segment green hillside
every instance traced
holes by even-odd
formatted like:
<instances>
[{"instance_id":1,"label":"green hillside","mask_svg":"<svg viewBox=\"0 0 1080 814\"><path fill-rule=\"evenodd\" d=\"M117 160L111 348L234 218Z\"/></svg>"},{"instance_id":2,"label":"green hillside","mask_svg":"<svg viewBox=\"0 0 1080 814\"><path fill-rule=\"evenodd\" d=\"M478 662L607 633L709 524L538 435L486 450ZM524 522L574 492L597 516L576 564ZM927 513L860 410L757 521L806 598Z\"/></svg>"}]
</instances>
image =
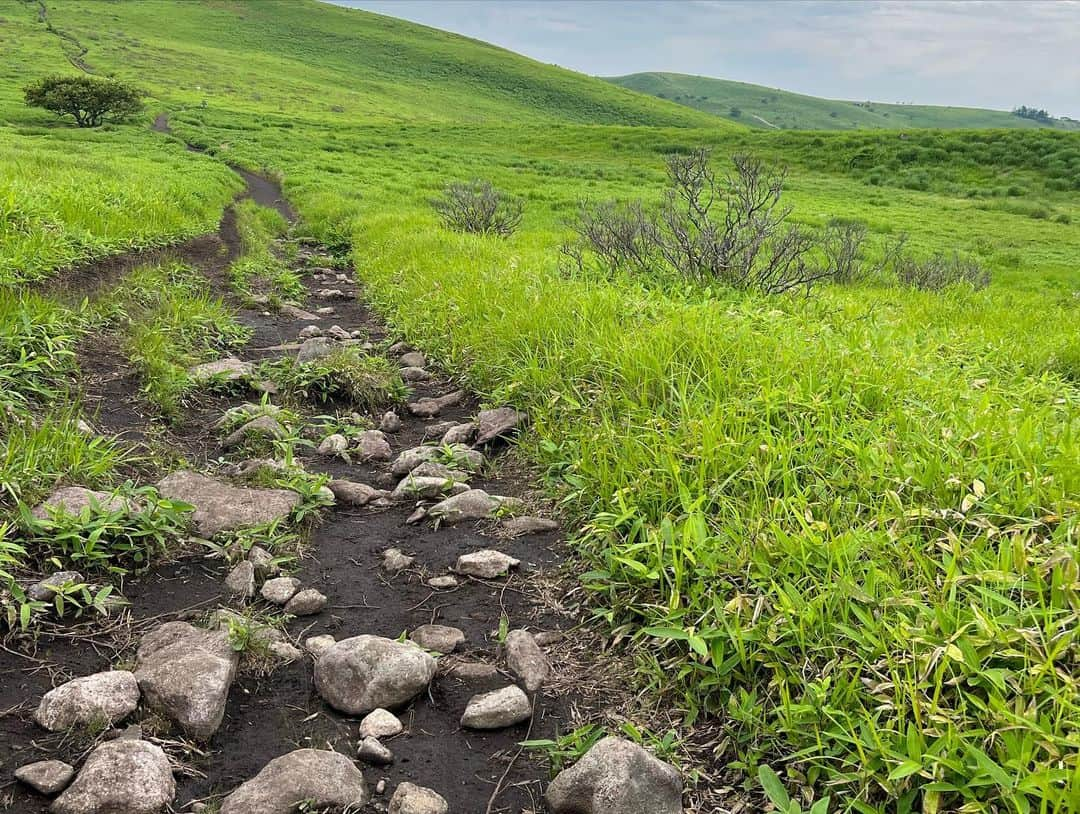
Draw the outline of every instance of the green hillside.
<instances>
[{"instance_id":1,"label":"green hillside","mask_svg":"<svg viewBox=\"0 0 1080 814\"><path fill-rule=\"evenodd\" d=\"M1080 121L1057 119L1048 125L1007 112L974 108L844 101L824 99L757 85L713 78L672 73L648 72L604 79L614 84L710 113L732 121L763 129L808 130L898 129L903 128L1031 128L1049 127L1065 130L1080 130Z\"/></svg>"},{"instance_id":2,"label":"green hillside","mask_svg":"<svg viewBox=\"0 0 1080 814\"><path fill-rule=\"evenodd\" d=\"M668 727L679 727L678 753L705 770L703 791L750 789L763 811L756 769L770 764L803 807L831 795L833 811L1080 812L1077 554L1080 508L1080 134L1053 129L884 131L821 100L775 109L743 103L737 122L522 57L487 44L389 18L307 0L114 3L50 0L44 21L33 3L0 1L0 314L49 338L49 324L25 316L24 281L62 274L74 262L211 229L238 186L226 163L274 175L301 217L290 237L318 239L354 267L367 300L404 337L488 404L512 404L531 415L519 449L572 532L574 589L564 592L635 666L646 744L662 744ZM808 268L826 263L820 238L839 223L867 230L857 261L866 273L782 296L715 278L680 278L658 260L641 272L595 261L576 267L563 252L582 201L641 200L647 212L664 202L665 158L703 146L713 149L712 168L721 178L747 152L788 171L782 202L811 245ZM148 94L146 113L130 122L85 132L21 104L21 86L36 75L76 72L71 53L91 71L137 82ZM0 435L2 494L25 501L95 465L96 484L120 483L122 472L97 451L70 460L79 433L41 433L31 443ZM507 239L451 231L429 203L449 181L486 178L524 203L522 225ZM956 262L990 276L990 286L919 284L885 262L901 237L911 265ZM1030 127L1007 113L903 107L881 121L919 112L919 127ZM9 399L48 374L7 366L0 380ZM755 114L778 124L867 130L853 134L749 128ZM20 360L23 335L0 333L0 351ZM148 129L166 111L175 138ZM35 420L19 427L70 426Z\"/></svg>"}]
</instances>

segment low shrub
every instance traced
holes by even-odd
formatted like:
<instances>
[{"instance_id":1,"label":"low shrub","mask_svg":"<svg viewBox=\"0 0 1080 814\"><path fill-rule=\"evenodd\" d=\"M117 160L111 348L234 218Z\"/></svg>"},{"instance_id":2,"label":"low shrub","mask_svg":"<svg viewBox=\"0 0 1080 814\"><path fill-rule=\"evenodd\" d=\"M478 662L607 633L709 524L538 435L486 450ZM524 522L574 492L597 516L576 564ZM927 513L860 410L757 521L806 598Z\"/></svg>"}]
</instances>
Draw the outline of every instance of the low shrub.
<instances>
[{"instance_id":1,"label":"low shrub","mask_svg":"<svg viewBox=\"0 0 1080 814\"><path fill-rule=\"evenodd\" d=\"M955 285L968 285L975 289L984 289L990 284L991 275L977 260L963 257L955 252L949 255L939 252L927 258L920 260L908 254L898 254L894 261L895 274L899 282L903 285L926 291L940 291Z\"/></svg>"},{"instance_id":2,"label":"low shrub","mask_svg":"<svg viewBox=\"0 0 1080 814\"><path fill-rule=\"evenodd\" d=\"M523 202L494 187L489 181L476 179L469 182L452 182L445 187L442 196L432 201L432 205L446 227L457 231L504 237L510 236L520 224L523 212Z\"/></svg>"}]
</instances>

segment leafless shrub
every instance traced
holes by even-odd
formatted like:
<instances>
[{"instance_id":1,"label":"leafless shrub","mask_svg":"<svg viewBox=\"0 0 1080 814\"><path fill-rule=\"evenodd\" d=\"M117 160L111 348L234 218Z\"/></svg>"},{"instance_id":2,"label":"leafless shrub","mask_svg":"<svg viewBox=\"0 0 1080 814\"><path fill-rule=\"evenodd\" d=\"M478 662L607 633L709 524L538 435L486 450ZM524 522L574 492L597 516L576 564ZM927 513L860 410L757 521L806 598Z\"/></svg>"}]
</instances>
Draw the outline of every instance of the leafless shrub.
<instances>
[{"instance_id":1,"label":"leafless shrub","mask_svg":"<svg viewBox=\"0 0 1080 814\"><path fill-rule=\"evenodd\" d=\"M465 232L506 237L512 234L520 223L524 206L521 201L494 187L489 181L476 179L469 182L454 182L447 185L441 197L433 200L432 205L447 228Z\"/></svg>"},{"instance_id":2,"label":"leafless shrub","mask_svg":"<svg viewBox=\"0 0 1080 814\"><path fill-rule=\"evenodd\" d=\"M974 260L962 257L954 251L952 256L939 252L922 261L904 253L895 257L894 266L896 276L901 284L921 290L932 291L939 291L954 285L966 284L976 289L986 288L990 283L990 273Z\"/></svg>"},{"instance_id":3,"label":"leafless shrub","mask_svg":"<svg viewBox=\"0 0 1080 814\"><path fill-rule=\"evenodd\" d=\"M583 270L586 263L585 254L586 246L605 268L614 271L650 272L657 261L658 238L656 227L639 202L625 204L609 201L593 204L585 202L580 206L575 226L580 239L563 247L562 252L574 261L579 270Z\"/></svg>"},{"instance_id":4,"label":"leafless shrub","mask_svg":"<svg viewBox=\"0 0 1080 814\"><path fill-rule=\"evenodd\" d=\"M868 229L862 222L834 219L827 224L821 239L820 246L826 258L826 265L832 279L840 283L850 283L866 278L868 269L863 264L863 250Z\"/></svg>"}]
</instances>

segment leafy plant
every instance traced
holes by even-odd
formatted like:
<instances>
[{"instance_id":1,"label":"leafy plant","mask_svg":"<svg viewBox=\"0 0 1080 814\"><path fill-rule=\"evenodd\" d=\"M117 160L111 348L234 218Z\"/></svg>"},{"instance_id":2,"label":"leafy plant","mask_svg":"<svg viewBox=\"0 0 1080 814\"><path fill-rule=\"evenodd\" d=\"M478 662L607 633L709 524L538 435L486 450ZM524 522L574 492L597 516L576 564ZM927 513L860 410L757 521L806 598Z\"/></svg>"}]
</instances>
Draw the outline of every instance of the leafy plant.
<instances>
[{"instance_id":1,"label":"leafy plant","mask_svg":"<svg viewBox=\"0 0 1080 814\"><path fill-rule=\"evenodd\" d=\"M322 404L341 400L361 409L372 409L403 400L408 391L401 380L396 367L385 357L366 354L354 346L344 346L333 350L329 355L307 362L286 359L264 364L263 371L265 376L277 382L288 398L309 400Z\"/></svg>"},{"instance_id":2,"label":"leafy plant","mask_svg":"<svg viewBox=\"0 0 1080 814\"><path fill-rule=\"evenodd\" d=\"M143 110L141 94L134 86L120 81L83 75L68 76L57 75L41 78L27 85L24 90L24 98L27 105L46 109L60 116L69 115L75 119L79 127L98 127L107 119L121 121Z\"/></svg>"},{"instance_id":3,"label":"leafy plant","mask_svg":"<svg viewBox=\"0 0 1080 814\"><path fill-rule=\"evenodd\" d=\"M445 227L463 232L504 237L509 237L520 224L523 211L523 202L494 187L489 180L476 179L469 182L455 181L446 186L441 197L432 201L432 206L439 215Z\"/></svg>"},{"instance_id":4,"label":"leafy plant","mask_svg":"<svg viewBox=\"0 0 1080 814\"><path fill-rule=\"evenodd\" d=\"M761 764L758 769L758 778L762 788L769 800L781 814L803 814L803 810L797 801L791 799L778 775L767 764ZM830 798L825 797L814 802L805 814L828 814Z\"/></svg>"}]
</instances>

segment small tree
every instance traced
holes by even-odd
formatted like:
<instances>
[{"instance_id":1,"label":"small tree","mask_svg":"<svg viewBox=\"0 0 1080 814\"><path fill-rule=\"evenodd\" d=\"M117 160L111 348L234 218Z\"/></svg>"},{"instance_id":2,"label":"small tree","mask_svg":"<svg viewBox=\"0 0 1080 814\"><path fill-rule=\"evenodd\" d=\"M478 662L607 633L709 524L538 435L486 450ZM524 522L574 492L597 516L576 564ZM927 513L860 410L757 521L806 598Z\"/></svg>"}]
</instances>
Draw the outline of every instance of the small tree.
<instances>
[{"instance_id":1,"label":"small tree","mask_svg":"<svg viewBox=\"0 0 1080 814\"><path fill-rule=\"evenodd\" d=\"M81 75L77 76L49 76L35 81L25 87L24 92L25 103L29 106L38 107L54 112L59 116L72 115L80 127L98 127L107 119L119 121L142 110L143 106L139 91L131 85L118 81Z\"/></svg>"}]
</instances>

